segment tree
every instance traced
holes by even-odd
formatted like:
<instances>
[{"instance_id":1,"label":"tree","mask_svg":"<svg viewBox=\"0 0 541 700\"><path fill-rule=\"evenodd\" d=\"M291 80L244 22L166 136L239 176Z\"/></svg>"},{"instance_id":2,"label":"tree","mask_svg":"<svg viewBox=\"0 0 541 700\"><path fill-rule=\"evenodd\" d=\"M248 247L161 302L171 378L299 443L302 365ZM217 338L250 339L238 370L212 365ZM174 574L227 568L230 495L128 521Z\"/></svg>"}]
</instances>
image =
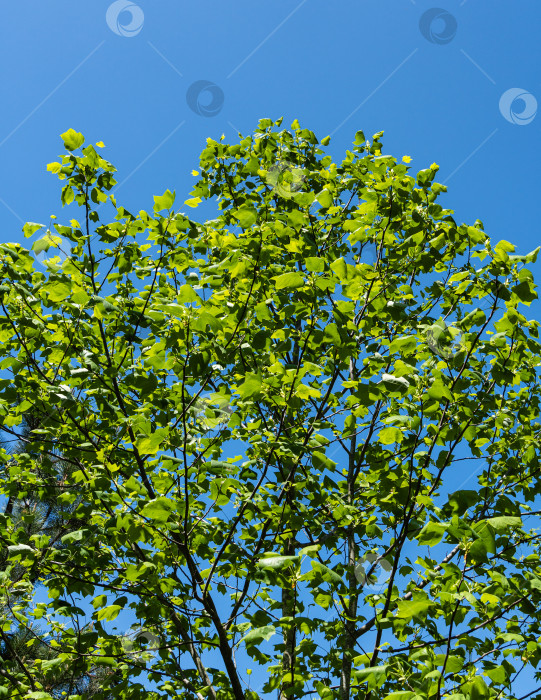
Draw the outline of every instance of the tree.
<instances>
[{"instance_id":1,"label":"tree","mask_svg":"<svg viewBox=\"0 0 541 700\"><path fill-rule=\"evenodd\" d=\"M110 670L97 667L87 669L80 676L59 659L59 639L51 637L36 624L26 624L23 618L19 624L19 616L36 585L44 580L39 567L33 566L30 573L22 566L9 565L9 550L3 547L0 551L0 572L4 574L2 594L0 600L2 621L9 629L0 629L0 656L4 674L10 677L32 665L32 675L55 699L77 692L86 692L88 697L101 688L105 677L111 676ZM9 455L25 453L33 457L33 476L41 481L46 480L51 488L41 498L34 493L22 494L20 499L13 495L8 498L3 511L4 518L9 521L10 528L20 533L26 542L31 536L46 537L50 546L61 546L61 537L78 528L80 524L74 519L69 517L69 512L75 509L77 500L68 506L62 507L59 498L69 477L71 465L65 462L60 455L51 454L50 458L54 468L43 473L41 469L41 456L35 445L40 439L39 431L42 419L35 411L28 410L23 414L19 433L11 427L3 427L6 436L2 444ZM44 669L54 669L54 677L49 673L42 673Z\"/></svg>"},{"instance_id":2,"label":"tree","mask_svg":"<svg viewBox=\"0 0 541 700\"><path fill-rule=\"evenodd\" d=\"M46 273L36 269L31 253L18 244L0 245L2 314L0 318L0 408L4 425L17 426L31 405L44 417L39 428L40 475L26 452L4 457L6 498L49 497L56 454L71 465L59 501L79 526L56 542L2 520L1 536L12 566L24 567L26 581L39 566L50 601L27 600L17 619L28 626L41 619L57 641L60 661L79 673L97 667L114 670L123 680L110 689L106 678L92 697L246 699L311 697L374 700L515 698L540 661L540 575L537 525L539 412L539 325L521 313L537 296L528 263L536 261L537 251L519 257L507 240L493 245L480 223L460 226L436 200L447 189L435 181L436 164L412 177L408 161L382 155L381 132L368 142L360 131L341 164L334 163L314 134L294 121L291 132L265 118L253 134L232 145L208 139L186 212L207 201L208 218L201 221L174 208L174 192L154 197L154 211L132 214L115 201L113 167L73 129L62 135L68 153L47 167L63 181L62 204L78 204L83 222L54 223L32 248L36 254L70 240L70 256L48 260ZM6 693L49 698L31 664L0 677ZM128 609L138 637L128 644L111 624ZM26 224L29 237L42 226Z\"/></svg>"}]
</instances>

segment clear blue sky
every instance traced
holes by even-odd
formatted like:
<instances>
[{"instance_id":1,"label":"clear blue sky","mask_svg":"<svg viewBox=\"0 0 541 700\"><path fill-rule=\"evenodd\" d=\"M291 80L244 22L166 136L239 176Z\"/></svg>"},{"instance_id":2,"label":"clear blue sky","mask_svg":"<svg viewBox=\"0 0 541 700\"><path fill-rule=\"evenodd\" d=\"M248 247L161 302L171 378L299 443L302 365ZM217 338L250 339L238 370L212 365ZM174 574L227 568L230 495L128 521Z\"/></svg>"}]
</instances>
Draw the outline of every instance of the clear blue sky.
<instances>
[{"instance_id":1,"label":"clear blue sky","mask_svg":"<svg viewBox=\"0 0 541 700\"><path fill-rule=\"evenodd\" d=\"M441 11L429 22L432 0L275 0L271 3L255 3L251 0L186 2L179 0L123 0L132 10L106 16L109 0L85 2L18 0L3 5L0 54L3 107L0 113L0 205L1 239L23 241L20 220L46 222L50 213L59 213L59 182L44 169L63 149L58 135L71 126L92 141L103 140L107 147L104 154L119 169L119 202L136 211L151 207L152 195L176 188L180 202L190 193L191 173L207 136L236 139L236 129L249 134L259 118L284 116L286 126L295 118L321 136L335 132L329 151L339 159L359 127L368 135L383 129L385 151L397 156L409 154L418 170L435 161L441 166L439 181L449 180L445 205L454 208L460 221L481 219L490 235L517 243L521 252L535 248L540 239L537 213L541 113L526 125L507 122L498 107L501 95L516 87L532 94L525 102L518 98L508 107L507 117L526 111L523 121L527 122L541 100L541 52L538 39L541 5L533 0L440 0ZM189 86L206 79L220 89L200 94L199 105L215 112L213 116L197 115L186 103ZM425 35L420 32L419 22L425 14Z\"/></svg>"},{"instance_id":2,"label":"clear blue sky","mask_svg":"<svg viewBox=\"0 0 541 700\"><path fill-rule=\"evenodd\" d=\"M117 201L131 210L152 209L152 195L176 188L179 203L188 198L194 169L207 136L235 141L237 130L250 134L260 118L285 116L285 127L296 118L320 137L333 134L329 153L340 160L358 128L368 136L385 129L384 152L411 156L416 170L437 162L441 168L438 180L449 184L444 206L454 208L459 221L483 220L487 232L496 240L504 238L517 244L519 252L528 252L541 243L538 215L541 112L535 116L538 102L541 108L540 2L533 0L435 0L395 0L276 0L272 2L199 0L78 1L19 0L3 4L0 49L2 108L0 112L0 240L23 242L22 221L46 222L50 213L57 213L61 221L77 215L72 209L61 213L58 180L44 169L63 150L59 134L71 127L83 132L89 141L105 141L104 156L119 168ZM198 92L198 80L213 84L210 91ZM539 305L533 305L531 314L540 318Z\"/></svg>"}]
</instances>

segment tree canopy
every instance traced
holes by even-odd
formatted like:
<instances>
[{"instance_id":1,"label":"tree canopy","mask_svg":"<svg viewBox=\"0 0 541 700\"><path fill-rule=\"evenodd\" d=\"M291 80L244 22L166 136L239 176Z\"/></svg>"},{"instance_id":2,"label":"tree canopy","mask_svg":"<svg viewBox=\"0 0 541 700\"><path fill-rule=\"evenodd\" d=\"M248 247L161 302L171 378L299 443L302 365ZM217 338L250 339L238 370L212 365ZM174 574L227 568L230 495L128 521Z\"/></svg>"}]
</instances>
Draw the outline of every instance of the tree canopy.
<instances>
[{"instance_id":1,"label":"tree canopy","mask_svg":"<svg viewBox=\"0 0 541 700\"><path fill-rule=\"evenodd\" d=\"M189 198L179 207L171 190L154 197L154 211L133 214L116 201L114 167L102 157L104 144L89 144L72 128L62 135L66 153L47 168L62 181L61 201L75 210L70 222L24 225L27 237L43 232L30 251L17 243L0 244L0 423L5 437L21 442L20 450L0 450L1 488L6 504L0 519L2 640L16 631L24 640L0 667L0 697L52 698L67 670L79 678L99 676L99 688L61 686L62 697L251 700L265 697L380 700L511 699L539 686L541 574L539 559L539 323L523 315L537 295L529 265L538 254L517 255L510 241L492 242L480 222L460 225L437 200L447 189L436 181L437 164L412 175L410 160L382 154L382 132L368 140L360 130L340 163L327 154L329 142L294 122L290 131L265 118L254 132L232 144L208 138ZM44 528L42 504L54 504L54 523ZM13 503L38 503L18 516ZM55 653L35 653L43 645Z\"/></svg>"}]
</instances>

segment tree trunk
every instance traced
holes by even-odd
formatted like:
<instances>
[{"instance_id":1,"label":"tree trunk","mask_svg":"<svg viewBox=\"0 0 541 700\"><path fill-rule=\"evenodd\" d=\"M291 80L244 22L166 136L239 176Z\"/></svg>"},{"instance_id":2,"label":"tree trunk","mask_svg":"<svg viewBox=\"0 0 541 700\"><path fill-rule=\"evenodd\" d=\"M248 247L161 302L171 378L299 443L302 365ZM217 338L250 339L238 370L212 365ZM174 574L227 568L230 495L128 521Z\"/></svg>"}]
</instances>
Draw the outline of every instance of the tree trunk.
<instances>
[{"instance_id":1,"label":"tree trunk","mask_svg":"<svg viewBox=\"0 0 541 700\"><path fill-rule=\"evenodd\" d=\"M292 618L292 622L288 624L283 634L284 649L282 662L283 680L280 696L280 700L291 700L294 696L285 691L290 691L294 684L295 660L296 634L296 629L293 620L296 613L296 592L292 581L291 586L282 588L282 616L288 618ZM292 540L288 540L284 548L284 555L291 556L295 555L295 548Z\"/></svg>"}]
</instances>

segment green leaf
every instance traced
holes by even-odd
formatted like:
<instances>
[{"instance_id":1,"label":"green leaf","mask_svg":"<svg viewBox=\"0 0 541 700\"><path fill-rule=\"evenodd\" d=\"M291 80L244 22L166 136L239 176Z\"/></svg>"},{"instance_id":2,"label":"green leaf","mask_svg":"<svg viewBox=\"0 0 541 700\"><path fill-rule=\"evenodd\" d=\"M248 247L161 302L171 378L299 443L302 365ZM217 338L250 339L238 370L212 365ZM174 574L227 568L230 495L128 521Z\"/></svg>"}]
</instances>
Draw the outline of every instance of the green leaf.
<instances>
[{"instance_id":1,"label":"green leaf","mask_svg":"<svg viewBox=\"0 0 541 700\"><path fill-rule=\"evenodd\" d=\"M317 200L323 208L329 208L333 202L333 198L331 193L326 189L321 190L316 196Z\"/></svg>"},{"instance_id":2,"label":"green leaf","mask_svg":"<svg viewBox=\"0 0 541 700\"><path fill-rule=\"evenodd\" d=\"M247 646L251 646L259 644L263 641L268 641L275 633L277 629L273 626L271 624L251 630L248 634L245 635L241 641L244 641Z\"/></svg>"},{"instance_id":3,"label":"green leaf","mask_svg":"<svg viewBox=\"0 0 541 700\"><path fill-rule=\"evenodd\" d=\"M251 398L260 394L262 386L262 377L260 371L257 374L249 372L245 376L245 380L242 384L238 386L238 392L243 399Z\"/></svg>"},{"instance_id":4,"label":"green leaf","mask_svg":"<svg viewBox=\"0 0 541 700\"><path fill-rule=\"evenodd\" d=\"M182 285L179 290L179 301L185 304L191 303L195 302L200 303L201 299L195 291L190 285Z\"/></svg>"},{"instance_id":5,"label":"green leaf","mask_svg":"<svg viewBox=\"0 0 541 700\"><path fill-rule=\"evenodd\" d=\"M304 227L307 223L305 214L297 209L294 209L289 211L287 216L288 222L292 227L298 231Z\"/></svg>"},{"instance_id":6,"label":"green leaf","mask_svg":"<svg viewBox=\"0 0 541 700\"><path fill-rule=\"evenodd\" d=\"M107 600L107 596L104 594L97 596L92 602L94 609L100 608L104 606L106 604Z\"/></svg>"},{"instance_id":7,"label":"green leaf","mask_svg":"<svg viewBox=\"0 0 541 700\"><path fill-rule=\"evenodd\" d=\"M170 190L166 190L164 194L160 196L154 196L154 211L156 212L164 210L168 210L172 208L175 200L175 192L171 192Z\"/></svg>"},{"instance_id":8,"label":"green leaf","mask_svg":"<svg viewBox=\"0 0 541 700\"><path fill-rule=\"evenodd\" d=\"M52 235L49 233L42 238L35 241L32 246L32 250L37 254L48 250L51 246L56 247L61 246L62 240L60 237Z\"/></svg>"},{"instance_id":9,"label":"green leaf","mask_svg":"<svg viewBox=\"0 0 541 700\"><path fill-rule=\"evenodd\" d=\"M382 383L387 391L402 393L406 393L410 385L409 381L404 377L398 377L387 373L382 374Z\"/></svg>"},{"instance_id":10,"label":"green leaf","mask_svg":"<svg viewBox=\"0 0 541 700\"><path fill-rule=\"evenodd\" d=\"M98 611L97 616L98 621L104 620L109 621L115 620L118 615L122 609L122 606L114 604L116 605L110 605Z\"/></svg>"},{"instance_id":11,"label":"green leaf","mask_svg":"<svg viewBox=\"0 0 541 700\"><path fill-rule=\"evenodd\" d=\"M93 654L92 661L97 666L102 666L109 667L113 668L118 666L118 657L109 657Z\"/></svg>"},{"instance_id":12,"label":"green leaf","mask_svg":"<svg viewBox=\"0 0 541 700\"><path fill-rule=\"evenodd\" d=\"M262 568L275 570L279 570L296 566L300 563L300 556L275 555L264 557L258 560L257 566Z\"/></svg>"},{"instance_id":13,"label":"green leaf","mask_svg":"<svg viewBox=\"0 0 541 700\"><path fill-rule=\"evenodd\" d=\"M489 688L481 676L476 676L470 688L470 700L488 700L491 695Z\"/></svg>"},{"instance_id":14,"label":"green leaf","mask_svg":"<svg viewBox=\"0 0 541 700\"><path fill-rule=\"evenodd\" d=\"M68 184L62 190L61 197L61 201L63 205L68 205L73 202L75 197L75 193L73 187Z\"/></svg>"},{"instance_id":15,"label":"green leaf","mask_svg":"<svg viewBox=\"0 0 541 700\"><path fill-rule=\"evenodd\" d=\"M201 311L198 315L193 323L193 328L196 330L200 330L205 331L208 325L213 331L219 331L221 328L221 321L212 314L205 311Z\"/></svg>"},{"instance_id":16,"label":"green leaf","mask_svg":"<svg viewBox=\"0 0 541 700\"><path fill-rule=\"evenodd\" d=\"M522 301L526 303L529 303L537 298L537 294L533 288L533 284L526 280L525 280L511 288L511 292L515 295Z\"/></svg>"},{"instance_id":17,"label":"green leaf","mask_svg":"<svg viewBox=\"0 0 541 700\"><path fill-rule=\"evenodd\" d=\"M331 263L330 267L337 276L341 281L346 280L348 276L348 271L347 264L343 257L341 257Z\"/></svg>"},{"instance_id":18,"label":"green leaf","mask_svg":"<svg viewBox=\"0 0 541 700\"><path fill-rule=\"evenodd\" d=\"M250 228L257 220L257 211L254 207L243 206L237 210L233 213L234 217L239 221L239 225L244 229Z\"/></svg>"},{"instance_id":19,"label":"green leaf","mask_svg":"<svg viewBox=\"0 0 541 700\"><path fill-rule=\"evenodd\" d=\"M77 149L84 144L84 138L83 134L76 131L70 128L65 132L61 136L64 142L64 147L69 151L73 151Z\"/></svg>"},{"instance_id":20,"label":"green leaf","mask_svg":"<svg viewBox=\"0 0 541 700\"><path fill-rule=\"evenodd\" d=\"M446 663L446 672L457 672L461 670L465 663L465 659L461 656L451 654L448 656L445 654L437 654L434 660L434 666L443 666L444 663Z\"/></svg>"},{"instance_id":21,"label":"green leaf","mask_svg":"<svg viewBox=\"0 0 541 700\"><path fill-rule=\"evenodd\" d=\"M469 508L477 503L479 499L479 495L478 492L471 490L459 490L449 496L449 504L453 513L461 517Z\"/></svg>"},{"instance_id":22,"label":"green leaf","mask_svg":"<svg viewBox=\"0 0 541 700\"><path fill-rule=\"evenodd\" d=\"M482 559L486 559L486 553L496 554L496 547L494 535L494 528L485 520L474 524L473 529L481 542L482 543L474 543L472 546L474 558L480 555Z\"/></svg>"},{"instance_id":23,"label":"green leaf","mask_svg":"<svg viewBox=\"0 0 541 700\"><path fill-rule=\"evenodd\" d=\"M167 438L167 431L161 429L136 441L136 446L139 453L152 455L157 453Z\"/></svg>"},{"instance_id":24,"label":"green leaf","mask_svg":"<svg viewBox=\"0 0 541 700\"><path fill-rule=\"evenodd\" d=\"M56 282L48 285L44 288L47 294L47 299L52 302L60 302L64 300L69 296L71 292L71 288L69 284L62 282Z\"/></svg>"},{"instance_id":25,"label":"green leaf","mask_svg":"<svg viewBox=\"0 0 541 700\"><path fill-rule=\"evenodd\" d=\"M401 355L406 355L410 354L415 350L417 346L417 342L415 336L402 336L394 339L391 344L389 348L389 353L392 354L397 353Z\"/></svg>"},{"instance_id":26,"label":"green leaf","mask_svg":"<svg viewBox=\"0 0 541 700\"><path fill-rule=\"evenodd\" d=\"M357 682L361 682L364 680L370 679L372 677L376 679L380 679L385 677L389 664L355 670L355 677Z\"/></svg>"},{"instance_id":27,"label":"green leaf","mask_svg":"<svg viewBox=\"0 0 541 700\"><path fill-rule=\"evenodd\" d=\"M64 544L68 544L72 542L81 542L85 535L85 531L81 530L77 530L70 532L65 535L61 537L61 542Z\"/></svg>"},{"instance_id":28,"label":"green leaf","mask_svg":"<svg viewBox=\"0 0 541 700\"><path fill-rule=\"evenodd\" d=\"M452 400L452 395L447 387L443 383L441 380L435 380L430 386L427 391L429 397L440 401L445 400Z\"/></svg>"},{"instance_id":29,"label":"green leaf","mask_svg":"<svg viewBox=\"0 0 541 700\"><path fill-rule=\"evenodd\" d=\"M336 463L331 460L325 453L319 450L315 450L312 454L313 466L321 470L329 469L331 470L335 467Z\"/></svg>"},{"instance_id":30,"label":"green leaf","mask_svg":"<svg viewBox=\"0 0 541 700\"><path fill-rule=\"evenodd\" d=\"M317 585L322 581L336 585L345 585L340 575L328 567L317 560L313 559L311 561L312 570L304 574L300 578L300 580L314 580Z\"/></svg>"},{"instance_id":31,"label":"green leaf","mask_svg":"<svg viewBox=\"0 0 541 700\"><path fill-rule=\"evenodd\" d=\"M509 676L504 667L501 665L497 667L484 670L484 674L496 683L500 684L504 684L508 683Z\"/></svg>"},{"instance_id":32,"label":"green leaf","mask_svg":"<svg viewBox=\"0 0 541 700\"><path fill-rule=\"evenodd\" d=\"M484 521L493 527L496 532L507 532L516 530L522 528L522 521L520 517L508 516L498 516L494 517L488 518Z\"/></svg>"},{"instance_id":33,"label":"green leaf","mask_svg":"<svg viewBox=\"0 0 541 700\"><path fill-rule=\"evenodd\" d=\"M151 562L143 562L142 564L138 565L131 564L126 567L126 577L128 581L136 581L140 578L148 577L149 573L151 573L156 570L156 565Z\"/></svg>"},{"instance_id":34,"label":"green leaf","mask_svg":"<svg viewBox=\"0 0 541 700\"><path fill-rule=\"evenodd\" d=\"M304 259L304 263L306 268L309 272L323 272L325 268L325 264L324 259L317 257L308 257Z\"/></svg>"},{"instance_id":35,"label":"green leaf","mask_svg":"<svg viewBox=\"0 0 541 700\"><path fill-rule=\"evenodd\" d=\"M276 289L295 288L299 288L304 286L304 278L302 274L298 272L289 272L291 273L286 273L274 278L275 279Z\"/></svg>"},{"instance_id":36,"label":"green leaf","mask_svg":"<svg viewBox=\"0 0 541 700\"><path fill-rule=\"evenodd\" d=\"M509 255L509 260L512 262L519 262L528 263L532 262L535 263L537 259L540 249L541 251L541 245L529 253L525 255Z\"/></svg>"},{"instance_id":37,"label":"green leaf","mask_svg":"<svg viewBox=\"0 0 541 700\"><path fill-rule=\"evenodd\" d=\"M500 240L494 247L494 251L501 254L506 254L510 252L514 252L516 246L505 240Z\"/></svg>"},{"instance_id":38,"label":"green leaf","mask_svg":"<svg viewBox=\"0 0 541 700\"><path fill-rule=\"evenodd\" d=\"M420 544L430 546L434 546L440 542L448 527L448 523L442 523L430 521L423 527L421 531L416 537Z\"/></svg>"},{"instance_id":39,"label":"green leaf","mask_svg":"<svg viewBox=\"0 0 541 700\"><path fill-rule=\"evenodd\" d=\"M428 600L409 600L411 601L401 600L398 603L398 611L396 614L397 617L408 620L414 617L424 620L428 611L434 604L432 601L427 599Z\"/></svg>"},{"instance_id":40,"label":"green leaf","mask_svg":"<svg viewBox=\"0 0 541 700\"><path fill-rule=\"evenodd\" d=\"M337 347L341 345L341 339L337 324L333 323L329 323L325 326L323 336L325 341L332 343L337 346Z\"/></svg>"},{"instance_id":41,"label":"green leaf","mask_svg":"<svg viewBox=\"0 0 541 700\"><path fill-rule=\"evenodd\" d=\"M388 445L396 443L401 443L403 439L403 434L401 430L397 428L393 427L388 427L381 430L378 435L378 439L380 443L384 445Z\"/></svg>"},{"instance_id":42,"label":"green leaf","mask_svg":"<svg viewBox=\"0 0 541 700\"><path fill-rule=\"evenodd\" d=\"M23 228L23 232L25 237L31 237L34 233L42 228L45 228L43 224L34 223L32 222L28 222L24 224Z\"/></svg>"},{"instance_id":43,"label":"green leaf","mask_svg":"<svg viewBox=\"0 0 541 700\"><path fill-rule=\"evenodd\" d=\"M317 544L315 545L309 545L305 547L300 550L300 556L304 556L313 557L317 556L317 552L321 549L321 545Z\"/></svg>"},{"instance_id":44,"label":"green leaf","mask_svg":"<svg viewBox=\"0 0 541 700\"><path fill-rule=\"evenodd\" d=\"M16 545L10 545L7 547L9 556L12 557L23 555L24 556L30 555L35 556L36 552L31 546L24 544L20 544Z\"/></svg>"},{"instance_id":45,"label":"green leaf","mask_svg":"<svg viewBox=\"0 0 541 700\"><path fill-rule=\"evenodd\" d=\"M159 497L149 501L149 502L145 504L141 511L141 515L153 521L160 523L165 523L176 509L176 505L172 500L165 497Z\"/></svg>"}]
</instances>

